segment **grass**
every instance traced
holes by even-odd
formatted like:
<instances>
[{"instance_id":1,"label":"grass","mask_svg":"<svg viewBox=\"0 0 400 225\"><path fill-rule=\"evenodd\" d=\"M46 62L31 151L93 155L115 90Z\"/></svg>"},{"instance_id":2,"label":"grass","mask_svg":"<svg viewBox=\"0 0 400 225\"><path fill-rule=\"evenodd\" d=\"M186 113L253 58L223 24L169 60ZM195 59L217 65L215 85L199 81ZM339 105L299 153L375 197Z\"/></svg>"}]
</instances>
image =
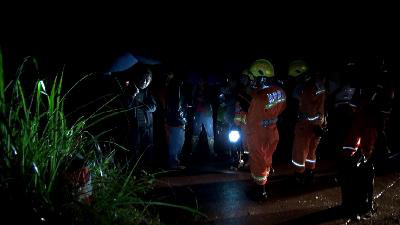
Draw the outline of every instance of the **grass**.
<instances>
[{"instance_id":1,"label":"grass","mask_svg":"<svg viewBox=\"0 0 400 225\"><path fill-rule=\"evenodd\" d=\"M20 78L24 76L26 64L32 63L38 72L38 64L34 58L26 57L13 78L6 85L2 55L0 50L0 196L2 200L3 208L8 208L4 213L4 221L11 220L10 223L27 222L33 224L161 224L154 207L161 206L174 207L197 214L201 214L196 210L183 206L149 200L146 194L153 188L155 179L154 175L146 173L135 165L131 168L123 167L114 163L114 154L118 151L124 150L124 147L111 141L99 142L101 136L108 133L108 129L95 134L88 133L88 128L100 124L106 119L127 111L118 109L109 109L108 105L116 100L119 96L111 96L108 101L89 116L83 116L71 122L64 113L64 104L67 97L83 80L92 75L85 76L67 91L63 92L63 72L59 73L54 79L38 80L31 91L27 93L26 88ZM77 185L75 180L71 180L71 172L81 171L84 167L90 170L90 181L83 185ZM101 144L108 144L108 155L99 154ZM93 200L89 204L81 201L80 195L90 196ZM81 158L82 163L77 167L74 163ZM90 191L85 194L82 190Z\"/></svg>"}]
</instances>

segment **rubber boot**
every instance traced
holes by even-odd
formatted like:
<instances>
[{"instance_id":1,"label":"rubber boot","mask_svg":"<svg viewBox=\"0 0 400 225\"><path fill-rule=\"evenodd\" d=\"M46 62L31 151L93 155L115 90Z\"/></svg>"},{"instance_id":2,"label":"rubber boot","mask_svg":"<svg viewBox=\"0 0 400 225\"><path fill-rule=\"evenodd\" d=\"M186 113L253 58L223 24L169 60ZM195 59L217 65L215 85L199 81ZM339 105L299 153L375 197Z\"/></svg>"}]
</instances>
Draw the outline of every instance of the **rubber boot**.
<instances>
[{"instance_id":1,"label":"rubber boot","mask_svg":"<svg viewBox=\"0 0 400 225\"><path fill-rule=\"evenodd\" d=\"M261 185L257 184L254 183L250 189L248 195L249 198L253 201L255 201L260 203L266 201L268 196L267 195L266 189L265 185Z\"/></svg>"},{"instance_id":2,"label":"rubber boot","mask_svg":"<svg viewBox=\"0 0 400 225\"><path fill-rule=\"evenodd\" d=\"M312 184L314 181L314 171L312 170L306 169L304 173L304 183L307 184Z\"/></svg>"},{"instance_id":3,"label":"rubber boot","mask_svg":"<svg viewBox=\"0 0 400 225\"><path fill-rule=\"evenodd\" d=\"M295 181L293 181L295 185L302 186L305 184L305 177L304 173L298 173L296 172L293 176L293 180Z\"/></svg>"}]
</instances>

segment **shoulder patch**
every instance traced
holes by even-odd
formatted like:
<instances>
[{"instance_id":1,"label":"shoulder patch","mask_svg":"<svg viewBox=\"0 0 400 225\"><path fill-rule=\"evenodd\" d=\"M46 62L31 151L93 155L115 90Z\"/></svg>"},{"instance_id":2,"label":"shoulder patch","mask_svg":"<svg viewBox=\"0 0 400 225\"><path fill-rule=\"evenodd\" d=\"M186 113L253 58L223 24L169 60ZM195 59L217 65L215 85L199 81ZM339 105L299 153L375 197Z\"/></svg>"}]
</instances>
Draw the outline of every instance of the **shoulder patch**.
<instances>
[{"instance_id":1,"label":"shoulder patch","mask_svg":"<svg viewBox=\"0 0 400 225\"><path fill-rule=\"evenodd\" d=\"M267 101L264 109L269 109L280 103L285 101L286 100L285 95L281 90L279 90L269 93L266 94L268 99Z\"/></svg>"}]
</instances>

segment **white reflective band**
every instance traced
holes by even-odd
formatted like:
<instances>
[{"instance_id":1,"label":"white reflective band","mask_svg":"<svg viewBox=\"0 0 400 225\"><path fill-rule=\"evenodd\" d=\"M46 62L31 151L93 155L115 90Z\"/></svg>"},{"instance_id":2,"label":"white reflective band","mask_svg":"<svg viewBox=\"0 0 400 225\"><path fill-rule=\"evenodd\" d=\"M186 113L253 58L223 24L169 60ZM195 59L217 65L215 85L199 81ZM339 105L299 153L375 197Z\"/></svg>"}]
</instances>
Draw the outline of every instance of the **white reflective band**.
<instances>
[{"instance_id":1,"label":"white reflective band","mask_svg":"<svg viewBox=\"0 0 400 225\"><path fill-rule=\"evenodd\" d=\"M340 102L335 104L335 107L337 107L341 105L349 105L350 107L357 108L357 106L347 101L345 102Z\"/></svg>"},{"instance_id":2,"label":"white reflective band","mask_svg":"<svg viewBox=\"0 0 400 225\"><path fill-rule=\"evenodd\" d=\"M326 92L326 90L320 90L316 92L316 95L318 95L322 93Z\"/></svg>"},{"instance_id":3,"label":"white reflective band","mask_svg":"<svg viewBox=\"0 0 400 225\"><path fill-rule=\"evenodd\" d=\"M292 162L295 166L301 167L305 167L305 165L303 164L296 163L293 159Z\"/></svg>"},{"instance_id":4,"label":"white reflective band","mask_svg":"<svg viewBox=\"0 0 400 225\"><path fill-rule=\"evenodd\" d=\"M314 160L306 159L306 162L311 163L316 163L316 160Z\"/></svg>"},{"instance_id":5,"label":"white reflective band","mask_svg":"<svg viewBox=\"0 0 400 225\"><path fill-rule=\"evenodd\" d=\"M354 108L357 108L357 106L353 104L349 103L350 106Z\"/></svg>"},{"instance_id":6,"label":"white reflective band","mask_svg":"<svg viewBox=\"0 0 400 225\"><path fill-rule=\"evenodd\" d=\"M267 180L267 176L256 176L253 174L251 174L252 178L258 181L263 181Z\"/></svg>"},{"instance_id":7,"label":"white reflective band","mask_svg":"<svg viewBox=\"0 0 400 225\"><path fill-rule=\"evenodd\" d=\"M319 114L318 116L312 117L307 118L307 120L312 121L316 120L320 118Z\"/></svg>"},{"instance_id":8,"label":"white reflective band","mask_svg":"<svg viewBox=\"0 0 400 225\"><path fill-rule=\"evenodd\" d=\"M383 111L379 111L386 114L390 114L392 112L390 111L385 111L381 110Z\"/></svg>"},{"instance_id":9,"label":"white reflective band","mask_svg":"<svg viewBox=\"0 0 400 225\"><path fill-rule=\"evenodd\" d=\"M374 93L371 99L371 101L374 101L377 94L378 93Z\"/></svg>"},{"instance_id":10,"label":"white reflective band","mask_svg":"<svg viewBox=\"0 0 400 225\"><path fill-rule=\"evenodd\" d=\"M357 148L352 147L348 147L346 146L342 148L344 149L342 150L348 149L353 150L357 150Z\"/></svg>"}]
</instances>

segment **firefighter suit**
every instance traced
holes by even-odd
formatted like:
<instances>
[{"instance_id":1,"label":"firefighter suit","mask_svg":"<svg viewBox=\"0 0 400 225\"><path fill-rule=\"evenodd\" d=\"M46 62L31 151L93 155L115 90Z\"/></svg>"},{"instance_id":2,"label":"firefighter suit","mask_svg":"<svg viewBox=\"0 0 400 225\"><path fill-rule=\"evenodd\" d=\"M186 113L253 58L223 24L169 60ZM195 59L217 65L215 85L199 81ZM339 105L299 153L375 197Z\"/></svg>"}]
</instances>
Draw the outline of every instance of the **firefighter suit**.
<instances>
[{"instance_id":1,"label":"firefighter suit","mask_svg":"<svg viewBox=\"0 0 400 225\"><path fill-rule=\"evenodd\" d=\"M296 89L295 94L299 100L298 119L295 128L295 134L292 155L292 162L295 168L295 172L301 174L305 172L305 170L312 171L315 169L316 159L316 151L320 141L321 129L324 119L325 92L326 92L322 82L318 82L313 79L310 79Z\"/></svg>"},{"instance_id":2,"label":"firefighter suit","mask_svg":"<svg viewBox=\"0 0 400 225\"><path fill-rule=\"evenodd\" d=\"M340 171L340 175L342 199L342 206L346 213L353 215L362 215L373 211L373 191L375 171L374 164L377 159L377 153L386 149L377 145L382 127L381 115L383 111L386 111L394 96L394 94L389 87L388 92L383 92L379 89L371 92L365 91L360 106L357 110L351 129L347 136L345 143L343 147ZM379 149L379 151L374 150Z\"/></svg>"},{"instance_id":3,"label":"firefighter suit","mask_svg":"<svg viewBox=\"0 0 400 225\"><path fill-rule=\"evenodd\" d=\"M372 111L366 109L357 111L351 128L346 139L342 154L343 156L340 165L340 178L342 198L342 207L351 215L367 213L372 210L374 174L374 166L370 157L374 149L378 135L377 118Z\"/></svg>"},{"instance_id":4,"label":"firefighter suit","mask_svg":"<svg viewBox=\"0 0 400 225\"><path fill-rule=\"evenodd\" d=\"M286 105L286 96L282 88L273 83L274 73L272 64L267 60L261 59L255 61L250 68L251 75L250 78L257 83L252 87L257 87L257 90L253 92L246 120L247 120L246 131L247 146L250 153L250 159L249 159L251 174L254 181L257 185L257 187L262 187L263 189L259 198L266 198L265 188L272 163L272 157L279 140L279 135L277 127L278 116L282 113Z\"/></svg>"},{"instance_id":5,"label":"firefighter suit","mask_svg":"<svg viewBox=\"0 0 400 225\"><path fill-rule=\"evenodd\" d=\"M279 136L278 129L276 124L278 117L283 111L286 105L285 102L285 93L279 86L272 85L253 94L253 97L249 109L247 117L247 144L250 154L250 168L252 177L257 184L263 185L266 183L272 163L272 157L277 145L279 141Z\"/></svg>"}]
</instances>

